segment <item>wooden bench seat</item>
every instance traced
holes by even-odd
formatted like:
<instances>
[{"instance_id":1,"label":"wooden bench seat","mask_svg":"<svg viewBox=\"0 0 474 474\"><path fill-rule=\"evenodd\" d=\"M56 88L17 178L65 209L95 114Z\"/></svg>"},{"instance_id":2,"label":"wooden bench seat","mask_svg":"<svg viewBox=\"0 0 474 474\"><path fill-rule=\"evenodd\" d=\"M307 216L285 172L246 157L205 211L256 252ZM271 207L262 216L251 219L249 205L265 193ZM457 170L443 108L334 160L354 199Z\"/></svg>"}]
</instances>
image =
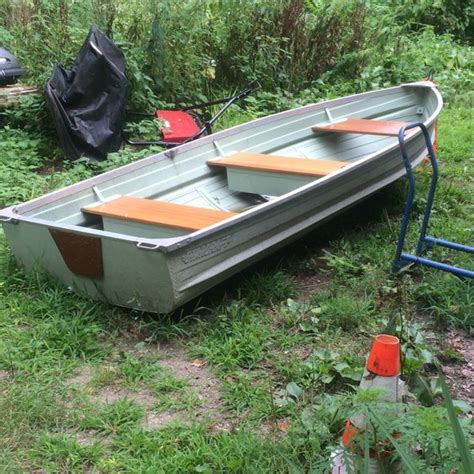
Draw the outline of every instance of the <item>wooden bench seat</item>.
<instances>
[{"instance_id":1,"label":"wooden bench seat","mask_svg":"<svg viewBox=\"0 0 474 474\"><path fill-rule=\"evenodd\" d=\"M206 163L213 166L220 166L228 168L246 169L277 173L313 176L324 176L341 168L348 164L342 161L306 159L256 153L240 152L226 157L210 160Z\"/></svg>"},{"instance_id":2,"label":"wooden bench seat","mask_svg":"<svg viewBox=\"0 0 474 474\"><path fill-rule=\"evenodd\" d=\"M81 210L86 213L93 214L109 218L130 221L142 224L148 224L189 231L196 231L236 215L236 213L225 211L196 207L129 196L122 196L116 199L94 206L85 207Z\"/></svg>"},{"instance_id":3,"label":"wooden bench seat","mask_svg":"<svg viewBox=\"0 0 474 474\"><path fill-rule=\"evenodd\" d=\"M354 133L371 135L394 136L398 136L400 128L408 122L377 120L363 119L349 118L337 122L321 125L316 125L312 127L312 131L318 132Z\"/></svg>"},{"instance_id":4,"label":"wooden bench seat","mask_svg":"<svg viewBox=\"0 0 474 474\"><path fill-rule=\"evenodd\" d=\"M344 167L348 163L341 161L306 159L265 154L244 152L239 152L232 155L207 161L208 165L224 167L227 169L227 180L229 189L234 191L274 196L279 196L305 185L323 176L327 175Z\"/></svg>"}]
</instances>

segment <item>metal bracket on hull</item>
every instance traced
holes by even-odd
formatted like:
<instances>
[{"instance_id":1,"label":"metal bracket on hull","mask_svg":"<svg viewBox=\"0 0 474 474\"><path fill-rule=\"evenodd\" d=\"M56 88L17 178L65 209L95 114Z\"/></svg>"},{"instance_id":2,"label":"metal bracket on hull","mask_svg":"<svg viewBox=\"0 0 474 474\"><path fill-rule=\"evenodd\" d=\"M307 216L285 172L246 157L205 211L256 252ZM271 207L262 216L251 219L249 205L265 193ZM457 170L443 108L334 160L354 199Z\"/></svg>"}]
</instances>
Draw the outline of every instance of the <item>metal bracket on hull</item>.
<instances>
[{"instance_id":1,"label":"metal bracket on hull","mask_svg":"<svg viewBox=\"0 0 474 474\"><path fill-rule=\"evenodd\" d=\"M217 140L213 140L213 143L218 152L221 157L225 157L227 156L226 154L220 146Z\"/></svg>"},{"instance_id":2,"label":"metal bracket on hull","mask_svg":"<svg viewBox=\"0 0 474 474\"><path fill-rule=\"evenodd\" d=\"M0 222L6 223L10 223L14 224L18 223L18 220L13 218L9 216L4 216L0 215Z\"/></svg>"},{"instance_id":3,"label":"metal bracket on hull","mask_svg":"<svg viewBox=\"0 0 474 474\"><path fill-rule=\"evenodd\" d=\"M474 247L469 246L429 236L426 235L433 203L438 177L438 165L431 139L425 125L421 122L415 122L404 125L400 128L399 135L399 143L404 165L409 179L409 188L399 238L397 245L395 257L393 264L393 271L399 271L410 264L415 263L426 266L449 272L461 277L465 277L474 278L474 271L446 264L423 257L422 254L434 245L438 245L443 247L474 254ZM422 223L418 242L415 254L404 253L403 248L409 221L412 212L415 189L415 182L412 167L408 155L405 143L405 131L416 127L420 127L423 133L428 151L428 157L433 168L433 172Z\"/></svg>"},{"instance_id":4,"label":"metal bracket on hull","mask_svg":"<svg viewBox=\"0 0 474 474\"><path fill-rule=\"evenodd\" d=\"M1 212L3 213L1 214L0 215L0 222L4 223L17 224L19 221L14 215L18 213L16 208L17 207L13 206L12 207L3 209Z\"/></svg>"},{"instance_id":5,"label":"metal bracket on hull","mask_svg":"<svg viewBox=\"0 0 474 474\"><path fill-rule=\"evenodd\" d=\"M329 108L326 108L324 109L329 121L331 122L329 123L334 123L334 120L330 111Z\"/></svg>"},{"instance_id":6,"label":"metal bracket on hull","mask_svg":"<svg viewBox=\"0 0 474 474\"><path fill-rule=\"evenodd\" d=\"M92 189L94 193L101 202L105 202L105 198L104 197L100 191L97 186L92 186Z\"/></svg>"},{"instance_id":7,"label":"metal bracket on hull","mask_svg":"<svg viewBox=\"0 0 474 474\"><path fill-rule=\"evenodd\" d=\"M160 246L161 245L144 242L140 242L137 242L136 246L141 249L148 250L157 250Z\"/></svg>"}]
</instances>

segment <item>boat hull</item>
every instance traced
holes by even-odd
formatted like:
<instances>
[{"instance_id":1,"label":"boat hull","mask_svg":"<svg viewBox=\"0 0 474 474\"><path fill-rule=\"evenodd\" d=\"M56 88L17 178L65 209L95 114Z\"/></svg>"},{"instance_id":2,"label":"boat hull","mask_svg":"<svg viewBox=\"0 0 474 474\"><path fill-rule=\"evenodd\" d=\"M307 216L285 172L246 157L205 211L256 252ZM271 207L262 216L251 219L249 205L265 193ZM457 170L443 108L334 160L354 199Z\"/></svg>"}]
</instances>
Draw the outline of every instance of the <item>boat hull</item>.
<instances>
[{"instance_id":1,"label":"boat hull","mask_svg":"<svg viewBox=\"0 0 474 474\"><path fill-rule=\"evenodd\" d=\"M122 178L126 173L108 173L14 208L3 210L0 215L8 242L19 264L30 270L45 272L79 293L120 306L161 313L173 310L262 258L301 236L338 213L362 200L401 177L405 171L396 139L384 142L379 151L372 143L367 154L352 163L348 152L348 166L336 172L240 213L235 217L191 234L168 239L152 239L114 233L71 222L73 213L63 214L61 219L44 218L61 209L71 209L73 199L77 208L90 199L90 188ZM412 87L423 89L426 101L423 120L432 136L442 102L438 92L426 82ZM223 142L244 133L249 124L233 129L197 141L188 149L174 151L174 159L182 153L219 148L212 140ZM83 256L80 263L86 267L79 274L56 241L54 232L61 232L68 247L68 234L80 237L74 248L83 245ZM423 135L417 133L407 139L408 152L414 166L420 163L426 153ZM329 106L335 108L340 104L349 103L346 98L298 109L301 114L317 113ZM170 159L169 155L162 154L149 158L149 165ZM143 168L143 163L138 162L127 166L129 176ZM278 121L286 116L299 117L295 110L276 115ZM262 121L255 121L254 128L262 125ZM100 265L97 256L94 249L99 249Z\"/></svg>"}]
</instances>

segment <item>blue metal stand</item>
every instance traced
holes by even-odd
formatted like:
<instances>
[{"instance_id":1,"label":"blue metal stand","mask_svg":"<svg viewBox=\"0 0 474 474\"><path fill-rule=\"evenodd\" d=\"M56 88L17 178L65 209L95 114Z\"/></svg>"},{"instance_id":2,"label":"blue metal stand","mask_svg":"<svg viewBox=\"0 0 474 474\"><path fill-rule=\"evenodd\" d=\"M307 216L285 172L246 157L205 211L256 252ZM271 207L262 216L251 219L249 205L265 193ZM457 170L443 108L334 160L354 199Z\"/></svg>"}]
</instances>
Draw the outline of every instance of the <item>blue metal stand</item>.
<instances>
[{"instance_id":1,"label":"blue metal stand","mask_svg":"<svg viewBox=\"0 0 474 474\"><path fill-rule=\"evenodd\" d=\"M450 272L458 276L474 278L474 271L445 264L422 257L424 251L430 249L434 244L452 249L470 253L474 253L474 247L432 237L426 235L433 203L438 177L438 165L429 134L425 126L422 122L413 122L403 126L400 130L398 135L401 153L408 177L409 183L409 188L399 237L396 250L395 258L393 264L393 271L397 272L410 263L415 263L431 267ZM428 151L428 155L432 166L433 172L425 209L419 238L416 250L416 255L404 253L403 248L407 230L413 206L413 202L415 193L415 181L413 172L406 148L405 141L405 131L416 127L420 127L423 133Z\"/></svg>"}]
</instances>

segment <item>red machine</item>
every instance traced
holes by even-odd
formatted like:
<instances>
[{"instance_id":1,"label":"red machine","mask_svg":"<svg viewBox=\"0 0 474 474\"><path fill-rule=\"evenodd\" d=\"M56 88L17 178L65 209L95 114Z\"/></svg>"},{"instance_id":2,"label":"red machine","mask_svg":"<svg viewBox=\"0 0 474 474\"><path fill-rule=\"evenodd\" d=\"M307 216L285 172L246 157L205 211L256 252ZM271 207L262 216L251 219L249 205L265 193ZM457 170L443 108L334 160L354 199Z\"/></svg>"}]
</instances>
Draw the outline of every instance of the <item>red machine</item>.
<instances>
[{"instance_id":1,"label":"red machine","mask_svg":"<svg viewBox=\"0 0 474 474\"><path fill-rule=\"evenodd\" d=\"M208 135L212 133L212 126L234 102L243 98L260 88L260 84L256 80L247 86L247 88L241 91L234 96L205 103L195 105L178 110L158 110L153 114L132 114L144 117L155 117L164 121L164 125L162 129L162 140L151 140L141 141L126 139L129 144L136 145L161 145L170 148L196 139L204 135ZM224 104L220 110L208 121L203 121L195 111L200 109L204 109L216 104Z\"/></svg>"}]
</instances>

